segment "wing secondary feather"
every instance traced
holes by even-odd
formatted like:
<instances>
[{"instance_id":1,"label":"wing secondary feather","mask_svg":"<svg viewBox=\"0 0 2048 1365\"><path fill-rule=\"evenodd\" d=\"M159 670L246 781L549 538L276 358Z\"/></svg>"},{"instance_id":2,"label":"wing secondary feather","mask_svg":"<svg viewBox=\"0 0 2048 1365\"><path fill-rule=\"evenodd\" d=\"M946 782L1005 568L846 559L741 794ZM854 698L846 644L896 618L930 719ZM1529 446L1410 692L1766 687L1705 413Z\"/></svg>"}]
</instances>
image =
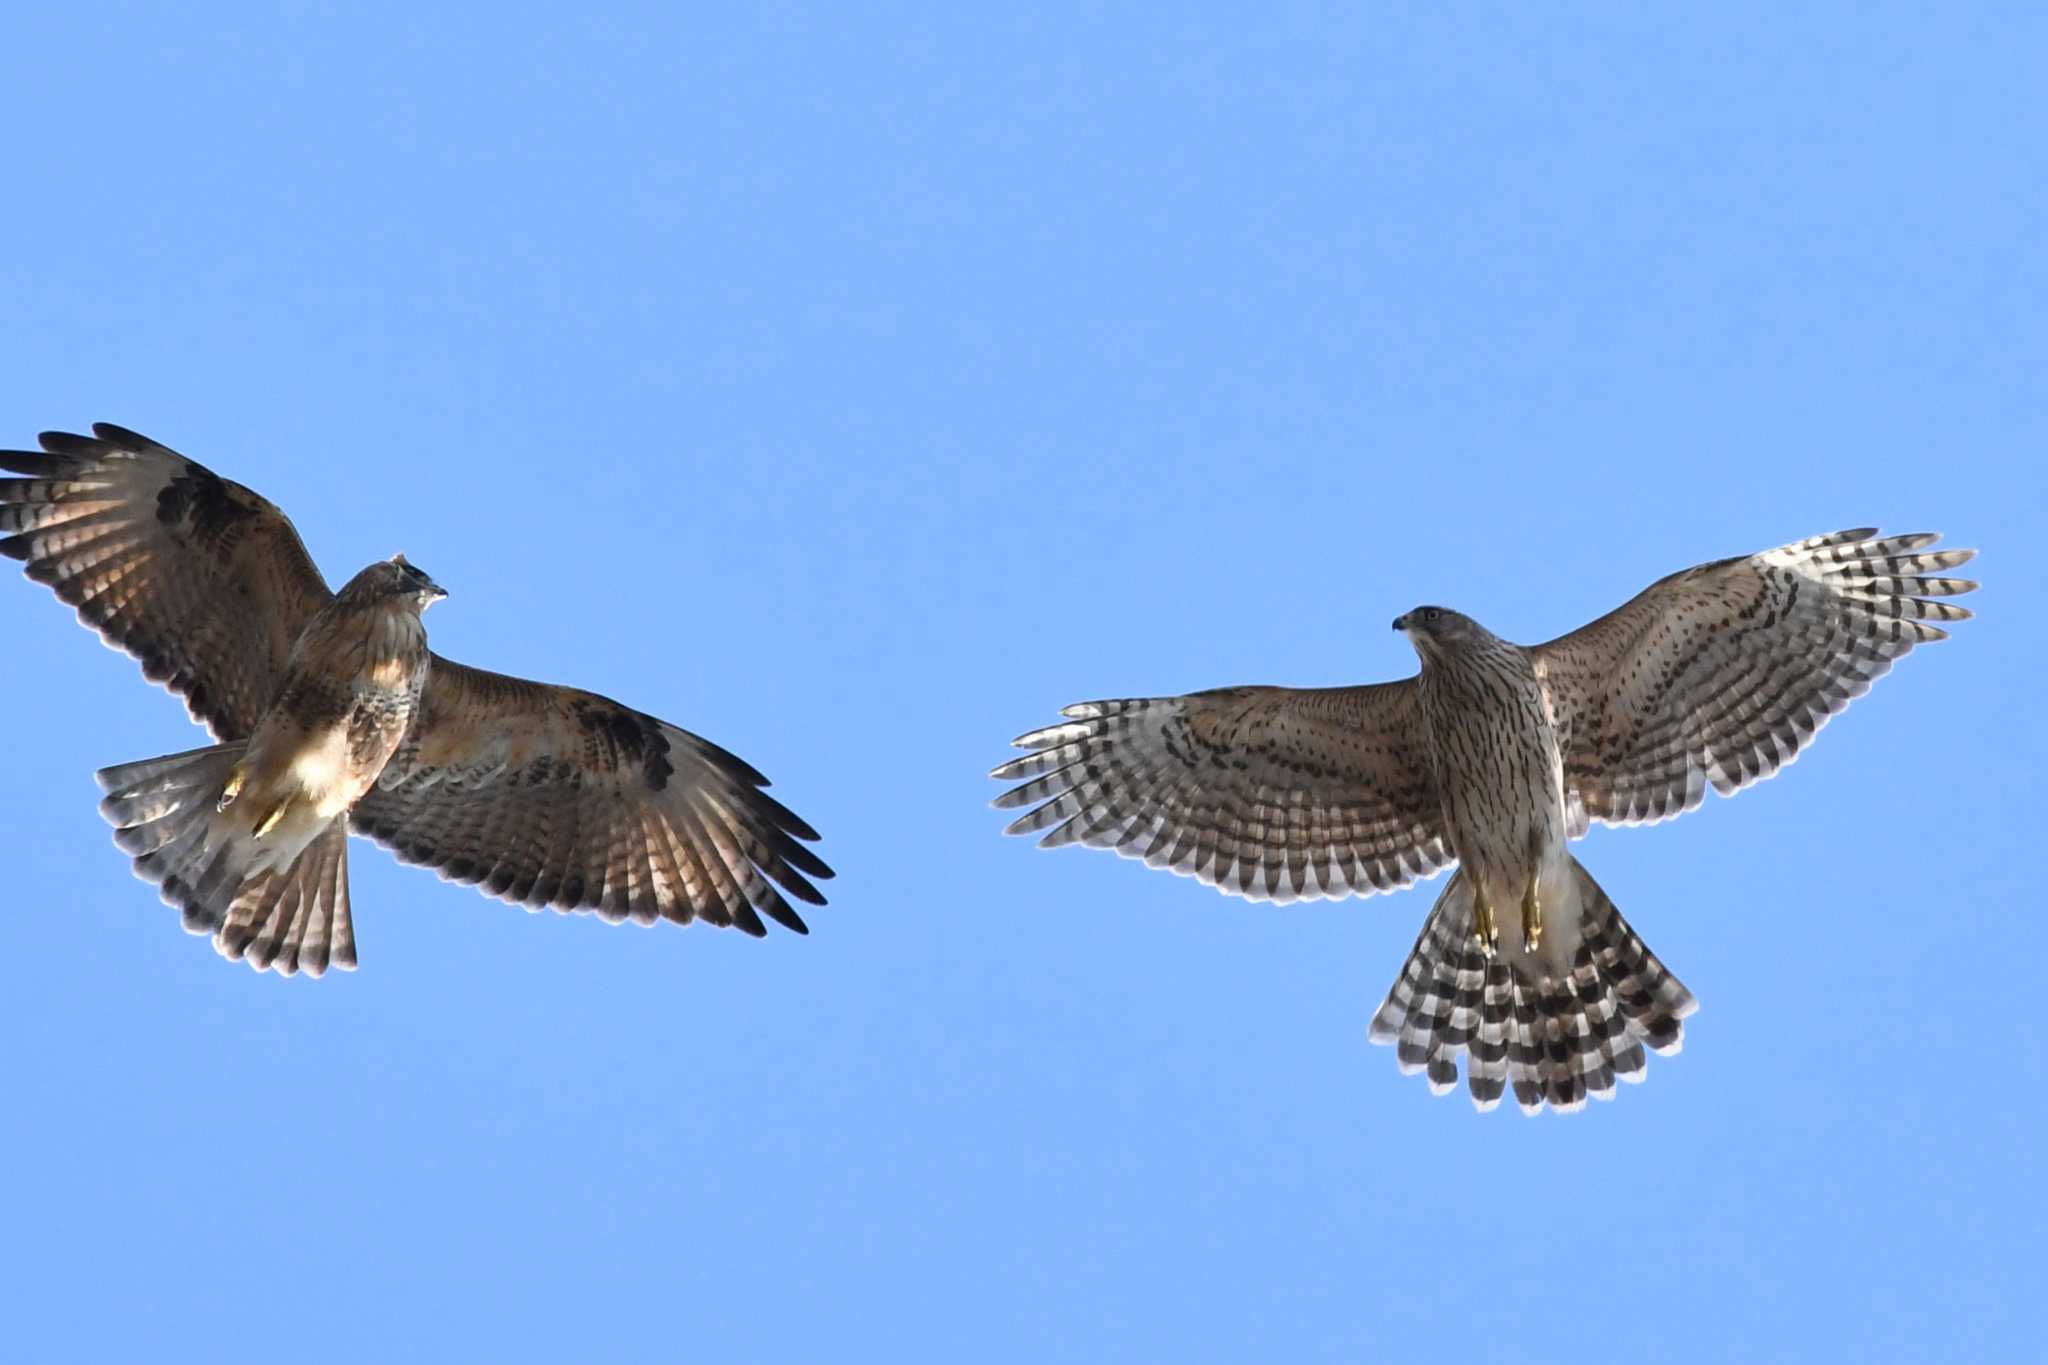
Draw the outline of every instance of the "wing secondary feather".
<instances>
[{"instance_id":1,"label":"wing secondary feather","mask_svg":"<svg viewBox=\"0 0 2048 1365\"><path fill-rule=\"evenodd\" d=\"M602 696L474 669L434 656L417 720L377 783L352 811L353 829L387 846L403 861L435 867L446 878L476 885L488 895L534 908L593 909L609 921L704 920L761 936L764 916L802 934L807 928L785 896L818 905L825 900L809 878L828 879L833 873L805 843L819 837L811 827L763 790L768 781L744 761L702 738Z\"/></svg>"},{"instance_id":2,"label":"wing secondary feather","mask_svg":"<svg viewBox=\"0 0 2048 1365\"><path fill-rule=\"evenodd\" d=\"M1392 890L1452 862L1425 753L1414 680L1402 682L1336 689L1230 688L1175 697L1091 702L1065 708L1070 722L1025 734L1013 743L1034 752L994 769L994 779L1022 782L995 800L999 808L1030 807L1007 828L1011 834L1041 833L1045 847L1073 843L1104 847L1251 899L1281 902Z\"/></svg>"},{"instance_id":3,"label":"wing secondary feather","mask_svg":"<svg viewBox=\"0 0 2048 1365\"><path fill-rule=\"evenodd\" d=\"M1939 537L1925 533L1883 537L1870 528L1815 537L1758 554L1701 565L1661 580L1612 613L1532 651L1558 726L1568 792L1582 801L1588 817L1612 824L1656 822L1695 808L1709 785L1725 795L1773 775L1801 752L1822 727L1914 647L1947 638L1941 624L1968 618L1970 611L1944 599L1974 590L1976 583L1943 575L1973 558L1973 549L1931 550Z\"/></svg>"}]
</instances>

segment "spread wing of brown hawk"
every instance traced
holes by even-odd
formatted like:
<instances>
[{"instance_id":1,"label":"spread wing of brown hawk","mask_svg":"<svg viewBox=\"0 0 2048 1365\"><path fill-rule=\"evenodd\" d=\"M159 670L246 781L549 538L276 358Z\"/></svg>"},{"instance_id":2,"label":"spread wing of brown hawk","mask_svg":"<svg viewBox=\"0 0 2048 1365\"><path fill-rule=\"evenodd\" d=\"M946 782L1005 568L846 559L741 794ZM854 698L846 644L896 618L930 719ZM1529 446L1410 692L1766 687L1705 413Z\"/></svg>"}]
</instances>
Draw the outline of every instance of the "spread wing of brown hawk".
<instances>
[{"instance_id":1,"label":"spread wing of brown hawk","mask_svg":"<svg viewBox=\"0 0 2048 1365\"><path fill-rule=\"evenodd\" d=\"M1543 646L1516 646L1449 608L1421 606L1394 620L1419 653L1420 674L1399 682L1326 690L1249 687L1068 706L1066 723L1023 734L1014 744L1030 752L993 770L1010 788L994 804L1022 810L1007 832L1110 849L1248 898L1286 901L1389 891L1457 863L1372 1026L1373 1041L1392 1044L1403 1072L1423 1071L1437 1094L1455 1085L1461 1055L1474 1103L1490 1109L1510 1086L1523 1110L1574 1109L1646 1074L1645 1051L1676 1052L1695 999L1646 947L1568 848L1596 820L1616 825L1658 821L1697 807L1709 786L1726 795L1777 772L1900 657L1971 613L1947 599L1977 586L1945 575L1975 552L1932 548L1938 537L1858 528L1669 575L1611 614Z\"/></svg>"},{"instance_id":2,"label":"spread wing of brown hawk","mask_svg":"<svg viewBox=\"0 0 2048 1365\"><path fill-rule=\"evenodd\" d=\"M283 514L263 497L136 433L99 423L92 437L46 432L40 452L0 451L0 467L24 477L0 480L0 550L75 609L82 622L141 661L146 676L180 695L216 745L102 770L103 811L141 874L226 956L289 974L357 964L347 885L346 835L352 830L501 900L647 924L698 919L762 936L766 919L807 932L787 898L823 905L813 881L833 874L810 848L816 831L764 791L768 781L740 758L689 732L595 693L487 673L430 653L421 613L447 594L402 556L372 564L333 593Z\"/></svg>"}]
</instances>

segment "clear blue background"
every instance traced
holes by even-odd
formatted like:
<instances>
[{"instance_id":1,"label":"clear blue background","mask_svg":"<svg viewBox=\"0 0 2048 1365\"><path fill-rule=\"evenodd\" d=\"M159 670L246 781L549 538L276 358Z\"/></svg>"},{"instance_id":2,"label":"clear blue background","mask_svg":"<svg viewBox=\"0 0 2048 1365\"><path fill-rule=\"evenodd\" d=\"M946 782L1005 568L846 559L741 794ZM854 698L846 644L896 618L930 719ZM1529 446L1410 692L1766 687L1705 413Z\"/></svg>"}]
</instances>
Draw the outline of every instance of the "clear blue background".
<instances>
[{"instance_id":1,"label":"clear blue background","mask_svg":"<svg viewBox=\"0 0 2048 1365\"><path fill-rule=\"evenodd\" d=\"M354 845L359 973L287 982L224 964L131 876L94 811L93 767L199 743L180 710L28 583L1 585L5 1205L0 1310L19 1358L1176 1360L2024 1357L2037 1342L2043 1276L2040 784L2044 387L2044 22L2033 6L1129 8L580 5L533 13L493 6L18 7L0 44L7 211L0 218L0 443L108 418L150 433L277 500L333 580L402 548L454 591L428 624L451 657L605 691L735 747L822 831L839 876L808 940L525 915ZM1559 634L1677 567L1866 521L1982 546L1980 619L1903 665L1780 780L1655 831L1597 831L1578 851L1702 1004L1684 1051L1610 1106L1538 1122L1431 1097L1364 1033L1436 889L1335 906L1254 907L1111 857L1004 841L985 770L1067 701L1245 682L1340 684L1413 671L1390 616L1425 599L1461 605L1514 639Z\"/></svg>"}]
</instances>

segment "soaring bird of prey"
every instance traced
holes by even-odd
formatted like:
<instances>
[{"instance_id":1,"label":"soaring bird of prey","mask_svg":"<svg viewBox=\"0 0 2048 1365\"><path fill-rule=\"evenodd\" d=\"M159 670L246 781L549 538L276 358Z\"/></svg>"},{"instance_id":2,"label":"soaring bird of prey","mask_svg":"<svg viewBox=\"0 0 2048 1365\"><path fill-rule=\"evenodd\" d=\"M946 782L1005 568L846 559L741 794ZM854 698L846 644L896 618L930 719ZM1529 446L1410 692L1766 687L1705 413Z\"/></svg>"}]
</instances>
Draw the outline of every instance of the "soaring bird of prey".
<instances>
[{"instance_id":1,"label":"soaring bird of prey","mask_svg":"<svg viewBox=\"0 0 2048 1365\"><path fill-rule=\"evenodd\" d=\"M1573 1110L1645 1075L1645 1051L1676 1052L1695 999L1638 937L1567 847L1596 820L1616 826L1656 822L1696 808L1709 785L1725 796L1774 774L1897 659L1971 613L1946 599L1977 585L1941 574L1972 559L1974 550L1931 550L1938 536L1855 529L1703 565L1663 578L1611 614L1534 648L1509 643L1451 609L1423 605L1393 620L1421 656L1418 677L1334 690L1242 686L1176 697L1089 702L1065 708L1069 722L1029 732L1013 743L1032 752L994 769L995 779L1023 782L995 800L998 808L1030 807L1007 832L1044 834L1040 844L1101 846L1254 900L1287 901L1389 891L1458 863L1370 1028L1373 1041L1393 1044L1403 1073L1423 1072L1438 1095L1455 1086L1461 1054L1473 1103L1491 1109L1510 1086L1523 1111Z\"/></svg>"},{"instance_id":2,"label":"soaring bird of prey","mask_svg":"<svg viewBox=\"0 0 2048 1365\"><path fill-rule=\"evenodd\" d=\"M722 747L595 693L480 671L429 652L421 613L447 594L402 555L370 565L333 593L285 516L263 497L132 431L97 423L93 437L46 432L42 452L0 451L0 467L25 477L0 482L0 552L22 562L108 642L140 659L146 676L180 695L217 744L102 770L103 812L143 877L225 956L288 975L356 965L345 842L351 830L384 844L400 858L532 909L593 910L608 921L701 920L764 935L763 916L801 934L807 928L783 896L824 904L811 880L833 874L804 843L817 833L764 791L765 777Z\"/></svg>"}]
</instances>

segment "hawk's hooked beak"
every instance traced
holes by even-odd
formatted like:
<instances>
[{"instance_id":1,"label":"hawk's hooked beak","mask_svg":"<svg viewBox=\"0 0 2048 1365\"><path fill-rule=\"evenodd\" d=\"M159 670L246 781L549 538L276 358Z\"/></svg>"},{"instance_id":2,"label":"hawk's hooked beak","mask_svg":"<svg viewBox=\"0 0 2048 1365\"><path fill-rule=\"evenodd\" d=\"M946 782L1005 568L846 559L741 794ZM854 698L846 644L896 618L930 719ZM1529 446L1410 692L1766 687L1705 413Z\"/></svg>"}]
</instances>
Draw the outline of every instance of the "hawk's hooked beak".
<instances>
[{"instance_id":1,"label":"hawk's hooked beak","mask_svg":"<svg viewBox=\"0 0 2048 1365\"><path fill-rule=\"evenodd\" d=\"M1393 620L1391 629L1398 631L1404 631L1408 629L1411 623L1412 613L1404 613Z\"/></svg>"},{"instance_id":2,"label":"hawk's hooked beak","mask_svg":"<svg viewBox=\"0 0 2048 1365\"><path fill-rule=\"evenodd\" d=\"M405 570L417 582L418 589L426 596L421 609L447 598L449 594L427 575L409 562L403 553L397 553L392 556L389 562Z\"/></svg>"}]
</instances>

